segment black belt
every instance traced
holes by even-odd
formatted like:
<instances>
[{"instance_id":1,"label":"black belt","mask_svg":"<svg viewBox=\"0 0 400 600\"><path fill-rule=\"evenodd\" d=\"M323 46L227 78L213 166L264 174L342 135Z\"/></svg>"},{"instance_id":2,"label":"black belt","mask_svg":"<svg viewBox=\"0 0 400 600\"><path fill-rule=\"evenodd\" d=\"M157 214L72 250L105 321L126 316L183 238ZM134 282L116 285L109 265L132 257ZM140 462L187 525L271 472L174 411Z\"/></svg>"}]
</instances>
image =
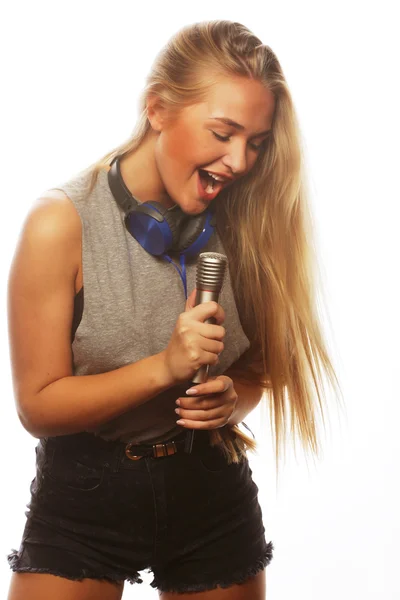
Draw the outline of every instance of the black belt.
<instances>
[{"instance_id":1,"label":"black belt","mask_svg":"<svg viewBox=\"0 0 400 600\"><path fill-rule=\"evenodd\" d=\"M169 440L152 445L136 445L132 442L125 445L125 453L128 458L132 460L139 460L145 456L149 456L154 458L158 458L172 455L178 452L185 452L185 448L187 448L187 441L192 432L191 430L187 430L174 439Z\"/></svg>"}]
</instances>

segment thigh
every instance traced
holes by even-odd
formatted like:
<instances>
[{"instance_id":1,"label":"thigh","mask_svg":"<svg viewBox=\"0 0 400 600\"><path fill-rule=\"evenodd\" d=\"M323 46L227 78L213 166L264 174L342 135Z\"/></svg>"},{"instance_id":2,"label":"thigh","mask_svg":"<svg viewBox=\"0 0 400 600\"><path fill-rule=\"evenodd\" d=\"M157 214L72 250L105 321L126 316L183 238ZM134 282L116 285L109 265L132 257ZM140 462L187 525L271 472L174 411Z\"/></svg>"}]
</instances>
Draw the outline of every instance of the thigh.
<instances>
[{"instance_id":1,"label":"thigh","mask_svg":"<svg viewBox=\"0 0 400 600\"><path fill-rule=\"evenodd\" d=\"M45 586L51 585L72 586L83 593L82 598L86 597L84 591L86 587L100 586L102 597L116 598L113 583L125 580L140 583L139 571L147 565L151 558L154 524L153 499L150 481L146 486L145 465L132 472L118 472L111 460L106 464L106 457L98 453L98 461L92 460L90 452L80 448L77 437L76 447L71 445L65 449L66 441L60 439L59 446L52 442L37 445L37 474L31 485L31 500L28 506L27 519L18 551L13 548L8 557L9 566L22 577L12 581L38 582L39 590L43 579ZM90 593L88 597L97 598Z\"/></svg>"},{"instance_id":2,"label":"thigh","mask_svg":"<svg viewBox=\"0 0 400 600\"><path fill-rule=\"evenodd\" d=\"M81 581L75 581L54 575L41 573L13 573L9 589L9 594L7 600L53 600L57 597L57 600L121 600L124 586L124 582L114 582L92 579L85 579Z\"/></svg>"},{"instance_id":3,"label":"thigh","mask_svg":"<svg viewBox=\"0 0 400 600\"><path fill-rule=\"evenodd\" d=\"M184 456L173 455L171 461L166 460L159 486L158 477L154 477L159 525L155 548L154 579L150 586L157 588L160 593L179 593L183 594L218 591L228 588L242 595L243 584L257 587L262 585L264 575L255 578L272 560L273 543L266 541L261 508L258 501L258 487L251 477L252 473L247 459L238 464L228 464L217 448L203 451ZM157 476L158 466L157 462L152 468ZM228 598L230 594L216 597Z\"/></svg>"},{"instance_id":4,"label":"thigh","mask_svg":"<svg viewBox=\"0 0 400 600\"><path fill-rule=\"evenodd\" d=\"M247 581L239 585L234 585L227 588L219 588L207 591L186 593L164 592L159 592L159 596L160 600L176 600L179 596L179 600L265 600L266 596L266 572L265 569Z\"/></svg>"}]
</instances>

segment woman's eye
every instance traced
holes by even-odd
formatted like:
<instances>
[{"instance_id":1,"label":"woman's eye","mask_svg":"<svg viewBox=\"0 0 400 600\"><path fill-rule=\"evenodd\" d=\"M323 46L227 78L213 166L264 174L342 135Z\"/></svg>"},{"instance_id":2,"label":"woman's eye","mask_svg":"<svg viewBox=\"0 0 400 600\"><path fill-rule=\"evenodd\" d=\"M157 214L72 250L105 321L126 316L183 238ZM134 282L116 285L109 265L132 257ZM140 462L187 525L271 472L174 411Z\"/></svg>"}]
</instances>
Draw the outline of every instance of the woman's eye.
<instances>
[{"instance_id":1,"label":"woman's eye","mask_svg":"<svg viewBox=\"0 0 400 600\"><path fill-rule=\"evenodd\" d=\"M265 147L265 141L262 142L262 143L257 146L258 145L253 145L253 148L257 150L261 150L262 149Z\"/></svg>"},{"instance_id":2,"label":"woman's eye","mask_svg":"<svg viewBox=\"0 0 400 600\"><path fill-rule=\"evenodd\" d=\"M230 137L230 136L225 137L223 136L218 135L216 132L212 131L213 135L219 140L222 141L229 141Z\"/></svg>"},{"instance_id":3,"label":"woman's eye","mask_svg":"<svg viewBox=\"0 0 400 600\"><path fill-rule=\"evenodd\" d=\"M226 136L226 137L218 135L216 132L212 131L213 135L220 141L226 142L229 141L230 137L231 136ZM263 145L263 143L259 144L261 145L251 144L250 145L250 146L253 150L258 151L262 149Z\"/></svg>"}]
</instances>

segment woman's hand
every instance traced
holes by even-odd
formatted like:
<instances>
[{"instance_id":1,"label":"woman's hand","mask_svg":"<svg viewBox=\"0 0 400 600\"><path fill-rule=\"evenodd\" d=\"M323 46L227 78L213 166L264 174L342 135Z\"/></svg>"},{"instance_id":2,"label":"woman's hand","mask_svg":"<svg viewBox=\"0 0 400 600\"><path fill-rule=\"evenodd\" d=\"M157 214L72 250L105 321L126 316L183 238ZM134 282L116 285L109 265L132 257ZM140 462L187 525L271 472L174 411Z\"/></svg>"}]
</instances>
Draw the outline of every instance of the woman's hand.
<instances>
[{"instance_id":1,"label":"woman's hand","mask_svg":"<svg viewBox=\"0 0 400 600\"><path fill-rule=\"evenodd\" d=\"M179 406L176 411L182 421L177 421L178 424L188 429L200 429L207 430L219 428L225 426L230 420L235 412L238 396L233 386L233 380L229 377L225 375L220 375L214 378L210 378L206 383L197 384L188 390L189 396L179 398L175 403ZM193 390L197 390L197 394L193 395Z\"/></svg>"},{"instance_id":2,"label":"woman's hand","mask_svg":"<svg viewBox=\"0 0 400 600\"><path fill-rule=\"evenodd\" d=\"M190 380L201 366L218 364L219 355L224 349L223 339L225 335L225 329L222 325L226 316L221 305L211 301L194 306L196 295L195 288L186 301L185 310L178 318L167 348L162 353L165 370L172 386ZM204 322L211 317L215 320L216 324Z\"/></svg>"}]
</instances>

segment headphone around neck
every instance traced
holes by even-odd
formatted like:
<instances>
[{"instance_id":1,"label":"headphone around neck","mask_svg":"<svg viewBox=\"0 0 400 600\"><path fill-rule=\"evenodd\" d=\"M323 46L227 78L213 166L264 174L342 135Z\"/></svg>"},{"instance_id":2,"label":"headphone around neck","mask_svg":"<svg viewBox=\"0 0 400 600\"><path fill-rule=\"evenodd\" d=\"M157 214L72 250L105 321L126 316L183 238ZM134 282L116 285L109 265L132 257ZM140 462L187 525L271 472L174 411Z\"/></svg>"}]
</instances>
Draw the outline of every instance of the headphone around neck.
<instances>
[{"instance_id":1,"label":"headphone around neck","mask_svg":"<svg viewBox=\"0 0 400 600\"><path fill-rule=\"evenodd\" d=\"M132 195L126 186L121 175L119 157L117 156L112 160L108 174L108 180L111 191L116 201L125 213L124 219L126 228L145 250L153 255L164 255L168 252L178 254L186 258L194 258L207 243L215 230L216 224L215 213L211 204L202 214L192 216L185 214L178 205L168 209L156 201L148 201L141 203Z\"/></svg>"}]
</instances>

